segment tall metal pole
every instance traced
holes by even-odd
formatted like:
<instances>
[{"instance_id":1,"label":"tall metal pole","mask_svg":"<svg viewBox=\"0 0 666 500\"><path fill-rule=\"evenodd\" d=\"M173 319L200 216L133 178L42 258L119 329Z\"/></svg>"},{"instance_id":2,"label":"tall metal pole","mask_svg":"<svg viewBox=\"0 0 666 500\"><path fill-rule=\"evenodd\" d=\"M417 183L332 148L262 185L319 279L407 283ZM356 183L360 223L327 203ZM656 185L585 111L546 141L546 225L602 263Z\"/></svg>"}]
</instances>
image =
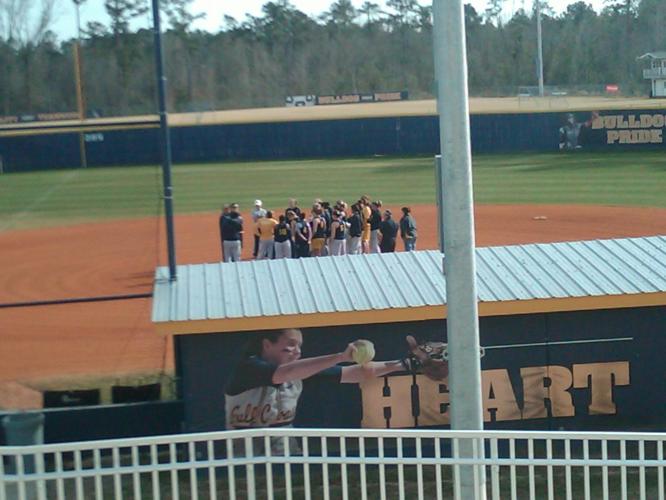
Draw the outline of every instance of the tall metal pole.
<instances>
[{"instance_id":1,"label":"tall metal pole","mask_svg":"<svg viewBox=\"0 0 666 500\"><path fill-rule=\"evenodd\" d=\"M81 56L81 39L80 16L80 5L84 0L73 0L76 7L77 39L73 49L75 72L75 79L77 103L77 110L81 123L86 118L86 112L85 101L83 87L82 67ZM85 138L85 134L82 130L79 134L79 145L81 166L87 169L87 156Z\"/></svg>"},{"instance_id":2,"label":"tall metal pole","mask_svg":"<svg viewBox=\"0 0 666 500\"><path fill-rule=\"evenodd\" d=\"M539 94L542 98L544 95L544 88L543 65L542 38L541 15L540 0L535 0L536 4L537 32L537 64L538 78Z\"/></svg>"},{"instance_id":3,"label":"tall metal pole","mask_svg":"<svg viewBox=\"0 0 666 500\"><path fill-rule=\"evenodd\" d=\"M447 316L451 426L454 430L483 430L483 412L481 390L480 350L476 282L472 179L464 13L462 0L433 0L434 24L434 52L438 99L437 104L440 128L440 144L442 156L441 193L444 199L438 201L443 208L442 216L445 251L444 270L446 276ZM469 465L460 467L454 479L455 490L465 499L485 499L485 474L482 466ZM461 440L458 451L462 458L480 458L483 454L483 446L470 440Z\"/></svg>"},{"instance_id":4,"label":"tall metal pole","mask_svg":"<svg viewBox=\"0 0 666 500\"><path fill-rule=\"evenodd\" d=\"M78 40L74 45L73 49L75 70L75 77L77 101L77 108L79 119L82 125L85 118L85 108L83 95L81 66L80 45ZM87 159L85 138L85 134L82 130L79 134L79 144L81 165L83 168L87 168Z\"/></svg>"},{"instance_id":5,"label":"tall metal pole","mask_svg":"<svg viewBox=\"0 0 666 500\"><path fill-rule=\"evenodd\" d=\"M163 193L165 208L167 245L170 279L176 281L176 266L173 213L173 200L171 174L171 151L170 138L167 120L166 103L166 78L164 74L159 5L159 0L152 0L152 9L154 29L154 50L158 97L158 109L160 124L160 141L162 157L163 181Z\"/></svg>"}]
</instances>

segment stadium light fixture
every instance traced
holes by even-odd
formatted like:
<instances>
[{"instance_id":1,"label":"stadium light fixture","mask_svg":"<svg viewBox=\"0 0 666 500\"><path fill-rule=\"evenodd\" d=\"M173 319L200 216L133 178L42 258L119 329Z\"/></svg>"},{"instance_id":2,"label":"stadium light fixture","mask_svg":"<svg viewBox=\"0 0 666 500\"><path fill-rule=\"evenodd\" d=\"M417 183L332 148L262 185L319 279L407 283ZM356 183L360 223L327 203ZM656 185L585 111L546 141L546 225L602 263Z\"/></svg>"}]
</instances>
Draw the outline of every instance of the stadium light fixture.
<instances>
[{"instance_id":1,"label":"stadium light fixture","mask_svg":"<svg viewBox=\"0 0 666 500\"><path fill-rule=\"evenodd\" d=\"M536 4L537 38L537 62L538 82L539 96L542 97L544 96L544 87L543 64L542 36L541 13L541 9L540 0L535 0Z\"/></svg>"}]
</instances>

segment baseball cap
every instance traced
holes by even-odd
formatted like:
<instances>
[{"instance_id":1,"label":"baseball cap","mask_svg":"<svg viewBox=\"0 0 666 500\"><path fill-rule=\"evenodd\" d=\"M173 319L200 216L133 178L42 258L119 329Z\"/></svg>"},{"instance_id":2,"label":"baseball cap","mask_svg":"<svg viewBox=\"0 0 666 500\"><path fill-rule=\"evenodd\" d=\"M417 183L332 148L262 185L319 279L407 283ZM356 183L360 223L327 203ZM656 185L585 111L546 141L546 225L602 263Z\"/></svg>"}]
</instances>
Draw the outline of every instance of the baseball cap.
<instances>
[{"instance_id":1,"label":"baseball cap","mask_svg":"<svg viewBox=\"0 0 666 500\"><path fill-rule=\"evenodd\" d=\"M254 205L257 206L262 206L262 201L258 199L254 201Z\"/></svg>"},{"instance_id":2,"label":"baseball cap","mask_svg":"<svg viewBox=\"0 0 666 500\"><path fill-rule=\"evenodd\" d=\"M393 215L392 214L391 210L388 209L384 211L384 214L389 216Z\"/></svg>"},{"instance_id":3,"label":"baseball cap","mask_svg":"<svg viewBox=\"0 0 666 500\"><path fill-rule=\"evenodd\" d=\"M235 209L239 208L239 207L238 203L232 203L230 206L230 208Z\"/></svg>"}]
</instances>

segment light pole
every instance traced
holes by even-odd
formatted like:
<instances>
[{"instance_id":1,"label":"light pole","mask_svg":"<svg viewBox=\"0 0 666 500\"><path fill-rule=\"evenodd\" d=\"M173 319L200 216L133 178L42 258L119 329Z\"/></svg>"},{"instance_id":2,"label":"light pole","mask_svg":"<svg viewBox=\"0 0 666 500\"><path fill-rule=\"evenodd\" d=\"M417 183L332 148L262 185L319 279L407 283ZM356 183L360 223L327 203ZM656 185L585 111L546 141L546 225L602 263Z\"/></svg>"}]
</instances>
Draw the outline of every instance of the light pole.
<instances>
[{"instance_id":1,"label":"light pole","mask_svg":"<svg viewBox=\"0 0 666 500\"><path fill-rule=\"evenodd\" d=\"M80 5L86 0L72 0L76 8L77 32L77 38L73 48L75 77L77 104L77 109L80 121L83 122L86 116L84 95L83 90L82 67L80 49L81 39L80 16ZM82 130L79 135L79 139L81 166L87 168L87 160L85 140L85 135Z\"/></svg>"},{"instance_id":2,"label":"light pole","mask_svg":"<svg viewBox=\"0 0 666 500\"><path fill-rule=\"evenodd\" d=\"M161 27L160 20L160 0L152 0L153 29L154 33L154 51L160 130L160 147L162 159L163 183L163 194L165 209L167 246L170 280L174 282L177 278L177 273L175 249L175 236L173 210L173 193L171 177L171 165L172 161L170 136L167 117L166 96L166 77L164 71L164 59L162 49Z\"/></svg>"},{"instance_id":3,"label":"light pole","mask_svg":"<svg viewBox=\"0 0 666 500\"><path fill-rule=\"evenodd\" d=\"M535 0L536 4L537 32L537 66L538 76L539 96L543 97L544 95L543 61L542 46L542 39L541 16L540 0Z\"/></svg>"}]
</instances>

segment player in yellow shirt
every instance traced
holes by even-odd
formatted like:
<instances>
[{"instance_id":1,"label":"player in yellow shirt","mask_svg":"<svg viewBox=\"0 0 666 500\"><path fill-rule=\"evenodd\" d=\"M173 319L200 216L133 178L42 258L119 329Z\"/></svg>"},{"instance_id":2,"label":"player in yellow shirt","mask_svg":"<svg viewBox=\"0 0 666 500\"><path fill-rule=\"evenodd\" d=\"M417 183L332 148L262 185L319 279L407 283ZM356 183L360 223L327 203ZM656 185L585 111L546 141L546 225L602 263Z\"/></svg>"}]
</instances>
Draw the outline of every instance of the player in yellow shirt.
<instances>
[{"instance_id":1,"label":"player in yellow shirt","mask_svg":"<svg viewBox=\"0 0 666 500\"><path fill-rule=\"evenodd\" d=\"M274 228L278 223L273 217L272 211L267 211L265 217L262 217L257 220L257 234L259 237L259 244L257 256L257 259L272 259L274 250Z\"/></svg>"},{"instance_id":2,"label":"player in yellow shirt","mask_svg":"<svg viewBox=\"0 0 666 500\"><path fill-rule=\"evenodd\" d=\"M362 241L362 249L363 253L369 253L370 249L370 244L369 246L371 230L369 221L372 211L370 205L370 197L367 195L363 195L359 201L362 208L361 212L362 220L362 224L363 230L361 239Z\"/></svg>"}]
</instances>

